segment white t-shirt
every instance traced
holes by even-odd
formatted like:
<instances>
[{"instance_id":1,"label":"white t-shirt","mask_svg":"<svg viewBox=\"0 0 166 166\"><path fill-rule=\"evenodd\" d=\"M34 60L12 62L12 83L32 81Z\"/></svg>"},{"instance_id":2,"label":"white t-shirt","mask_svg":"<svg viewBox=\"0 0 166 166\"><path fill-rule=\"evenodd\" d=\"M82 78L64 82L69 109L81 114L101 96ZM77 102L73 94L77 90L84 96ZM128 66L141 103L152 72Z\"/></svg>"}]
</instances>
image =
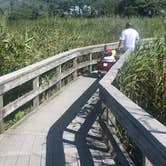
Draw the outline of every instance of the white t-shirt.
<instances>
[{"instance_id":1,"label":"white t-shirt","mask_svg":"<svg viewBox=\"0 0 166 166\"><path fill-rule=\"evenodd\" d=\"M123 42L123 43L125 50L132 49L136 48L135 47L136 40L139 40L139 35L137 31L135 29L131 28L126 28L128 29L123 30L121 34L120 35L120 40L124 41Z\"/></svg>"}]
</instances>

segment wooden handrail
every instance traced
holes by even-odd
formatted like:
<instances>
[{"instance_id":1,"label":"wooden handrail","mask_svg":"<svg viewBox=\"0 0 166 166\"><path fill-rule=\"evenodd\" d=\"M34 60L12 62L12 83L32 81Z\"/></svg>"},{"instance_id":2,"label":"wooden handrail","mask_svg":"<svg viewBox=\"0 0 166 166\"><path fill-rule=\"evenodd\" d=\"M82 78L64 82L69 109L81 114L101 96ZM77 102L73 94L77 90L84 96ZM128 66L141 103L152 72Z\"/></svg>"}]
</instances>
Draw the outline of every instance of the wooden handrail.
<instances>
[{"instance_id":1,"label":"wooden handrail","mask_svg":"<svg viewBox=\"0 0 166 166\"><path fill-rule=\"evenodd\" d=\"M139 148L152 164L160 166L165 165L166 161L166 127L154 118L144 110L136 104L133 102L115 87L112 84L119 70L123 65L125 61L126 57L130 55L130 51L129 51L122 55L120 59L109 71L103 78L99 83L100 95L100 97L102 101L109 109L112 112L116 119L125 130L130 138L134 141Z\"/></svg>"},{"instance_id":2,"label":"wooden handrail","mask_svg":"<svg viewBox=\"0 0 166 166\"><path fill-rule=\"evenodd\" d=\"M109 48L117 48L117 41L116 43L112 43L97 45L74 49L57 55L46 59L40 62L36 63L14 72L0 77L0 132L4 131L3 130L3 118L9 115L18 108L32 100L34 101L34 105L35 107L39 105L39 95L47 90L57 83L60 90L61 86L61 81L69 75L73 74L73 78L77 77L77 70L84 67L89 66L96 64L97 60L92 58L93 54L99 52L103 51L105 44ZM126 56L130 55L130 52L126 52L104 77L99 83L100 93L100 97L102 101L111 111L124 129L145 155L154 165L164 165L166 162L166 127L159 122L146 112L143 109L133 102L112 85L112 83L117 75L118 71L123 65ZM33 79L33 89L20 97L14 101L4 106L3 98L4 94L16 87L21 85ZM51 79L45 84L39 85L39 77L43 74L55 68L57 68L57 74L56 78ZM62 65L71 60L73 60L73 66L67 71L62 72L61 67ZM89 60L81 63L77 64L77 58L80 56L86 55L89 54ZM150 42L154 39L145 39L144 42Z\"/></svg>"},{"instance_id":3,"label":"wooden handrail","mask_svg":"<svg viewBox=\"0 0 166 166\"><path fill-rule=\"evenodd\" d=\"M113 43L110 43L97 45L79 48L75 49L62 53L56 55L52 57L46 59L37 63L33 64L9 74L0 77L0 95L3 94L11 89L24 83L56 67L76 57L81 56L87 54L94 53L98 52L103 51L105 45L107 45L107 47L116 48L117 44L117 42Z\"/></svg>"},{"instance_id":4,"label":"wooden handrail","mask_svg":"<svg viewBox=\"0 0 166 166\"><path fill-rule=\"evenodd\" d=\"M113 43L111 43L89 46L75 49L58 54L52 57L48 58L44 60L28 66L21 69L0 77L0 133L2 132L3 128L2 126L3 122L3 118L4 118L9 115L17 109L32 100L33 100L33 106L36 107L39 105L39 95L47 90L51 87L57 84L60 88L61 86L61 80L63 80L67 76L72 74L74 79L77 77L77 70L89 66L91 66L97 63L97 59L93 59L92 56L95 53L104 51L104 47L106 44L108 48L116 48L117 44L117 42ZM15 100L4 106L3 96L9 91L27 82L33 80L33 90L32 90L21 96ZM59 69L58 70L58 75L52 80L48 80L47 84L39 85L39 78L43 74L55 68ZM65 63L72 60L73 62L73 67L66 71L61 71L61 66ZM77 64L77 58L84 55L86 55L89 54L89 60L81 63Z\"/></svg>"}]
</instances>

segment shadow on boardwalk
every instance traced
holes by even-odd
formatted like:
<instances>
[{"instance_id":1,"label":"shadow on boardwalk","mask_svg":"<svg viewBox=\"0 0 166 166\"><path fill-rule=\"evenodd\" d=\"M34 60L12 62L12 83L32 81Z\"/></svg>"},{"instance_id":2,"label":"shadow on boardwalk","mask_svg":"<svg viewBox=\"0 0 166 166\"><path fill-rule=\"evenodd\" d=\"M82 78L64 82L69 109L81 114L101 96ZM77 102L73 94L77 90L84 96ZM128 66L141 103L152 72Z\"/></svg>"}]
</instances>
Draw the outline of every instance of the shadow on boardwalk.
<instances>
[{"instance_id":1,"label":"shadow on boardwalk","mask_svg":"<svg viewBox=\"0 0 166 166\"><path fill-rule=\"evenodd\" d=\"M98 88L98 80L96 80L82 95L78 98L62 116L55 124L51 127L47 136L46 147L46 166L65 166L66 164L63 144L66 140L63 140L63 133L64 131L72 132L72 130L70 131L66 128L72 121L84 105L95 92ZM71 144L75 144L77 148L81 165L88 165L93 166L93 160L90 152L87 146L86 140L85 138L87 133L96 119L97 118L97 114L95 113L91 113L87 118L80 128L75 135L75 139L74 143L72 142ZM81 135L77 133L81 133L79 132L83 133Z\"/></svg>"}]
</instances>

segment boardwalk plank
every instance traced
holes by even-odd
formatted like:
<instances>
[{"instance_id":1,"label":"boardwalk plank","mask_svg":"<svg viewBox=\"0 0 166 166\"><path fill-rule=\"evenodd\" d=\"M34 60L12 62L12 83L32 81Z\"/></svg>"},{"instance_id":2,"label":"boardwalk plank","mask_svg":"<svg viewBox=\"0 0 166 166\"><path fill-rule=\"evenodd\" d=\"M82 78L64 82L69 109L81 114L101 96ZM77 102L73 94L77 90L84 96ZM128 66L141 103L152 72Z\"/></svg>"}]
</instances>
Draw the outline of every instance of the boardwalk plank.
<instances>
[{"instance_id":1,"label":"boardwalk plank","mask_svg":"<svg viewBox=\"0 0 166 166\"><path fill-rule=\"evenodd\" d=\"M28 166L29 164L30 156L28 155L24 155L26 156L19 156L17 161L16 166Z\"/></svg>"},{"instance_id":2,"label":"boardwalk plank","mask_svg":"<svg viewBox=\"0 0 166 166\"><path fill-rule=\"evenodd\" d=\"M36 154L32 154L30 157L30 159L29 166L40 166L41 164L41 156Z\"/></svg>"},{"instance_id":3,"label":"boardwalk plank","mask_svg":"<svg viewBox=\"0 0 166 166\"><path fill-rule=\"evenodd\" d=\"M76 147L72 145L66 144L64 144L64 148L65 160L65 165L68 166L80 166L78 155L78 153Z\"/></svg>"},{"instance_id":4,"label":"boardwalk plank","mask_svg":"<svg viewBox=\"0 0 166 166\"><path fill-rule=\"evenodd\" d=\"M16 164L18 156L7 156L4 163L4 166L16 166Z\"/></svg>"},{"instance_id":5,"label":"boardwalk plank","mask_svg":"<svg viewBox=\"0 0 166 166\"><path fill-rule=\"evenodd\" d=\"M3 166L5 161L5 157L0 157L0 166Z\"/></svg>"},{"instance_id":6,"label":"boardwalk plank","mask_svg":"<svg viewBox=\"0 0 166 166\"><path fill-rule=\"evenodd\" d=\"M32 153L33 153L37 154L42 155L42 153L44 149L45 146L44 146L46 143L46 136L36 136L33 144Z\"/></svg>"},{"instance_id":7,"label":"boardwalk plank","mask_svg":"<svg viewBox=\"0 0 166 166\"><path fill-rule=\"evenodd\" d=\"M42 157L41 160L41 165L39 166L46 166L46 162L45 157Z\"/></svg>"},{"instance_id":8,"label":"boardwalk plank","mask_svg":"<svg viewBox=\"0 0 166 166\"><path fill-rule=\"evenodd\" d=\"M78 153L78 148L85 147L81 145L83 145L87 148L86 142L85 138L82 142L86 144L79 144L77 141L77 148L75 145L75 134L79 132L80 127L86 122L87 123L86 119L91 110L92 106L86 109L80 109L87 100L95 91L97 87L98 82L94 78L82 77L80 79L73 83L66 89L55 98L45 105L39 108L40 110L35 111L19 123L11 130L7 133L4 133L4 137L0 141L0 153L0 157L4 159L0 161L5 163L1 166L56 166L55 158L58 151L58 155L57 159L60 160L59 158L63 159L63 156L59 156L60 154L64 155L65 163L67 165L72 165L80 166L80 153ZM62 138L60 134L59 140L60 142L60 147L63 148L62 154L60 149L56 150L50 142L50 147L48 145L48 132L53 132L52 137L61 133L55 131L54 129L62 129L64 134ZM81 130L82 134L87 131L86 128L92 125L84 125L84 130ZM84 152L83 148L80 152L83 152L82 154L88 155L89 153ZM49 148L53 149L52 153L48 153ZM59 124L60 128L56 128L55 124ZM74 119L73 112L77 114L77 115ZM82 156L82 160L85 159L86 161L86 156ZM55 137L53 137L53 143L55 143ZM46 159L50 161L49 163L46 163ZM6 154L3 157L1 154ZM91 86L90 90L88 88ZM65 114L67 116L62 116Z\"/></svg>"},{"instance_id":9,"label":"boardwalk plank","mask_svg":"<svg viewBox=\"0 0 166 166\"><path fill-rule=\"evenodd\" d=\"M0 141L0 153L13 153L11 152L17 153L15 152L19 153L19 151L22 146L24 139L25 139L24 136L21 135L21 136L17 134L10 134L12 135L3 136L5 137L1 140L3 141Z\"/></svg>"},{"instance_id":10,"label":"boardwalk plank","mask_svg":"<svg viewBox=\"0 0 166 166\"><path fill-rule=\"evenodd\" d=\"M24 137L24 142L20 151L20 154L23 155L25 154L26 156L28 154L29 156L32 150L35 138L35 136L33 135L26 135L25 139Z\"/></svg>"}]
</instances>

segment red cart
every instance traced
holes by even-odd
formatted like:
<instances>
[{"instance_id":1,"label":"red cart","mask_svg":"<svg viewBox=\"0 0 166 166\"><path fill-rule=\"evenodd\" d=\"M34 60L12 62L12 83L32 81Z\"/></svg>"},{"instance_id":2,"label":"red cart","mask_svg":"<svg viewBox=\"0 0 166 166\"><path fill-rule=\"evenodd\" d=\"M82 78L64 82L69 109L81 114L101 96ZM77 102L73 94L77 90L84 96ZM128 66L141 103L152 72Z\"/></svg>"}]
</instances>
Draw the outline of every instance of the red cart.
<instances>
[{"instance_id":1,"label":"red cart","mask_svg":"<svg viewBox=\"0 0 166 166\"><path fill-rule=\"evenodd\" d=\"M119 59L116 55L116 51L111 49L106 49L108 50L105 50L100 60L99 60L97 64L98 70L98 77L101 77L101 75L106 73L112 66L114 64L115 64L118 59Z\"/></svg>"}]
</instances>

